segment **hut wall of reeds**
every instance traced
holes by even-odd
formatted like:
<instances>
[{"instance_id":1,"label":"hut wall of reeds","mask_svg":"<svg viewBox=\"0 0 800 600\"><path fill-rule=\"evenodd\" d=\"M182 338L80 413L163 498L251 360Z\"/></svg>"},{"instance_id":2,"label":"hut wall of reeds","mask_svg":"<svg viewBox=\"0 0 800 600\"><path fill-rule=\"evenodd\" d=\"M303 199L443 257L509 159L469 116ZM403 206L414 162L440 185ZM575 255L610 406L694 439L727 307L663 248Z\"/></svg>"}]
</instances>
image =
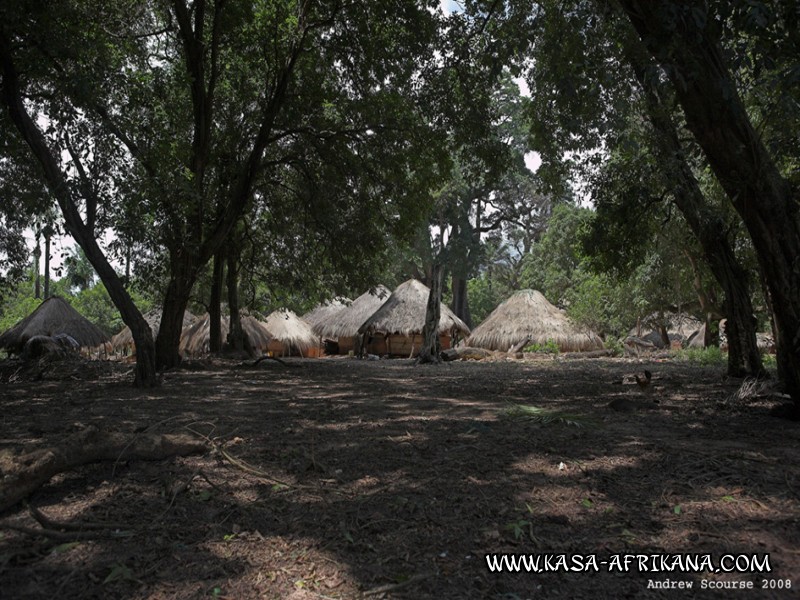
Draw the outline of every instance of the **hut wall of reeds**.
<instances>
[{"instance_id":1,"label":"hut wall of reeds","mask_svg":"<svg viewBox=\"0 0 800 600\"><path fill-rule=\"evenodd\" d=\"M60 334L65 334L73 338L83 350L102 348L104 352L110 340L103 331L84 317L63 299L57 296L52 296L44 301L29 315L0 335L0 347L14 353L20 353L28 340L35 336L52 336Z\"/></svg>"},{"instance_id":2,"label":"hut wall of reeds","mask_svg":"<svg viewBox=\"0 0 800 600\"><path fill-rule=\"evenodd\" d=\"M382 306L359 327L359 332L372 338L374 344L378 345L377 339L383 339L383 344L377 354L401 357L410 357L418 354L423 341L422 336L426 315L428 298L430 293L429 288L415 279L410 279L397 287ZM466 337L471 332L466 324L460 319L446 306L442 305L438 331L442 349L451 348L453 336Z\"/></svg>"},{"instance_id":3,"label":"hut wall of reeds","mask_svg":"<svg viewBox=\"0 0 800 600\"><path fill-rule=\"evenodd\" d=\"M472 333L467 340L467 345L492 350L507 351L512 347L521 343L543 345L551 341L556 343L560 351L569 352L598 350L604 347L601 338L593 332L581 329L573 324L563 312L553 305L539 291L527 289L515 293L497 307Z\"/></svg>"}]
</instances>

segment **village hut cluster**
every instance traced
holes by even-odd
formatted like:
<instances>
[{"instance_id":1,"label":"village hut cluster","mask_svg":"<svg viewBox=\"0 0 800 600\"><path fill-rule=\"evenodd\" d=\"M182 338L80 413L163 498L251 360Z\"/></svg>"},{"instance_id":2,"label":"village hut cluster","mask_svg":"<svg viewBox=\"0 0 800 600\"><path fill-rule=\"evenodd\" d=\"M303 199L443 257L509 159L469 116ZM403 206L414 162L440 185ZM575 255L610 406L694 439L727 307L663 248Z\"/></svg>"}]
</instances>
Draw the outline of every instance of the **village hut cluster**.
<instances>
[{"instance_id":1,"label":"village hut cluster","mask_svg":"<svg viewBox=\"0 0 800 600\"><path fill-rule=\"evenodd\" d=\"M301 317L289 310L277 310L265 317L243 310L240 319L246 350L256 355L315 357L323 355L413 357L420 352L430 290L418 280L410 279L391 291L379 284L353 300L338 298L324 302ZM516 292L503 302L473 331L446 306L442 305L438 332L441 350L475 348L484 352L516 354L527 348L557 348L559 352L586 352L603 351L603 341L596 333L577 326L538 291L527 289ZM85 353L113 352L123 356L135 355L135 345L127 326L109 341L105 334L62 299L54 297L45 301L31 314L0 336L0 347L14 354L34 353L33 344L42 344L45 339L59 348L78 349ZM640 352L702 344L705 337L704 323L686 314L653 314L641 320L624 341L628 351ZM209 354L211 322L209 313L196 317L187 311L184 316L179 352L188 359ZM158 334L161 315L157 310L144 315L154 337ZM230 324L228 316L221 316L222 341L228 338ZM720 327L724 344L724 326Z\"/></svg>"},{"instance_id":2,"label":"village hut cluster","mask_svg":"<svg viewBox=\"0 0 800 600\"><path fill-rule=\"evenodd\" d=\"M247 347L252 353L285 356L315 357L322 354L359 356L415 357L423 344L423 333L430 290L418 280L410 279L391 291L380 284L353 300L339 298L324 302L302 317L289 310L278 310L265 317L243 311L240 320ZM515 346L555 341L562 351L602 348L602 341L594 334L577 330L561 311L547 302L539 292L524 290L515 294L500 306L474 332L446 306L442 305L438 333L442 350L465 344L490 350L506 351ZM72 337L79 347L94 347L104 344L122 356L135 356L135 347L130 330L126 327L111 339L111 343L98 329L61 299L53 298L44 303L31 315L0 337L0 346L19 352L30 336L64 334ZM210 350L211 316L207 313L198 318L187 311L184 316L180 347L181 356L192 358L208 354ZM144 315L154 337L158 335L161 315L157 310ZM229 335L230 322L228 316L221 316L221 336L224 341Z\"/></svg>"}]
</instances>

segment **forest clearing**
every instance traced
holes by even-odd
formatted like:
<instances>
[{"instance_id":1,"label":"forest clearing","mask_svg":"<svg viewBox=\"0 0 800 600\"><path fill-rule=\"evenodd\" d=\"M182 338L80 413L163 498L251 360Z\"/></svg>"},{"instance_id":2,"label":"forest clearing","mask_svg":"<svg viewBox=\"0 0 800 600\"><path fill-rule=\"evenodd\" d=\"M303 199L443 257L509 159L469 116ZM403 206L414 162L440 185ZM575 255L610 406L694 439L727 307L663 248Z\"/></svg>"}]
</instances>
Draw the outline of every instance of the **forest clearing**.
<instances>
[{"instance_id":1,"label":"forest clearing","mask_svg":"<svg viewBox=\"0 0 800 600\"><path fill-rule=\"evenodd\" d=\"M0 597L39 599L350 598L662 598L679 589L694 596L783 598L800 587L800 14L795 0L394 0L387 2L336 0L8 0L0 9Z\"/></svg>"},{"instance_id":2,"label":"forest clearing","mask_svg":"<svg viewBox=\"0 0 800 600\"><path fill-rule=\"evenodd\" d=\"M0 586L18 598L69 597L96 598L536 598L660 597L663 591L647 589L648 580L752 581L756 590L746 597L781 597L781 590L761 589L763 579L796 583L800 567L800 432L792 422L768 415L776 400L768 391L736 399L743 380L725 378L723 368L678 360L640 362L636 359L487 361L415 366L411 360L371 361L335 358L251 364L213 358L164 375L161 387L145 391L129 388L129 366L98 362L72 379L9 383L2 392L3 415L0 442L4 452L56 445L88 426L133 437L140 433L188 434L214 442L202 454L153 462L119 460L90 464L56 476L28 500L48 520L40 523L20 504L0 520ZM494 553L559 553L589 555L677 553L769 555L772 572L743 574L605 572L489 573L484 555ZM509 407L532 405L553 413L553 422L515 418ZM629 384L630 374L645 367L652 372L651 390ZM706 590L704 597L731 598L731 590ZM621 398L639 408L615 411Z\"/></svg>"}]
</instances>

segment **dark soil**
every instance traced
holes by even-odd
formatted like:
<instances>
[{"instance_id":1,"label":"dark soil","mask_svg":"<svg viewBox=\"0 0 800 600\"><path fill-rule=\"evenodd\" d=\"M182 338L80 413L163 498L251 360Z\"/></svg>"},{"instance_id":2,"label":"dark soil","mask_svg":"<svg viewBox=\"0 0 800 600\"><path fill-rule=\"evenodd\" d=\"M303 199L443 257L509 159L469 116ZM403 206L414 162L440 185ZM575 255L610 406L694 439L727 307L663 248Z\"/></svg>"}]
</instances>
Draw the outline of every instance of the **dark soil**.
<instances>
[{"instance_id":1,"label":"dark soil","mask_svg":"<svg viewBox=\"0 0 800 600\"><path fill-rule=\"evenodd\" d=\"M743 381L725 379L722 368L667 361L641 363L617 359L462 362L419 367L406 360L365 362L345 359L291 360L285 366L269 360L251 368L218 359L166 374L161 388L144 391L130 388L130 366L113 363L51 366L32 373L13 363L0 367L0 452L19 452L57 444L88 425L119 432L196 433L214 441L206 455L155 462L125 461L87 465L55 477L30 498L30 504L54 522L46 532L23 505L0 517L0 596L4 598L495 598L780 598L795 595L800 584L800 424L768 415L779 399L764 390L749 398L734 398ZM619 571L601 563L621 554L709 553L716 567L725 554L768 555L771 572L724 573ZM600 572L490 573L486 553L596 555ZM560 412L562 416L529 421L506 414L514 403ZM650 387L639 389L630 376L644 367L654 374ZM664 582L693 582L695 592L651 589ZM700 586L753 584L753 591L699 590Z\"/></svg>"}]
</instances>

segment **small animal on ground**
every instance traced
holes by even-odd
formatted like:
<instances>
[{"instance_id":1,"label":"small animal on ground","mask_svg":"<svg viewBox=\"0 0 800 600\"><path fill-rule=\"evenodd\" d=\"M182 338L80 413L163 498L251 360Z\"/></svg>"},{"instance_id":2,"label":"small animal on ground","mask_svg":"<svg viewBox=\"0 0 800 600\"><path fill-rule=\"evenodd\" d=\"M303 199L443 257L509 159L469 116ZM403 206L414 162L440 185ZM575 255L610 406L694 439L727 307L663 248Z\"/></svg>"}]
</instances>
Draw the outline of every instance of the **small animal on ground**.
<instances>
[{"instance_id":1,"label":"small animal on ground","mask_svg":"<svg viewBox=\"0 0 800 600\"><path fill-rule=\"evenodd\" d=\"M652 373L648 370L645 369L642 373L636 373L634 376L636 382L640 389L645 389L650 385L652 378Z\"/></svg>"}]
</instances>

